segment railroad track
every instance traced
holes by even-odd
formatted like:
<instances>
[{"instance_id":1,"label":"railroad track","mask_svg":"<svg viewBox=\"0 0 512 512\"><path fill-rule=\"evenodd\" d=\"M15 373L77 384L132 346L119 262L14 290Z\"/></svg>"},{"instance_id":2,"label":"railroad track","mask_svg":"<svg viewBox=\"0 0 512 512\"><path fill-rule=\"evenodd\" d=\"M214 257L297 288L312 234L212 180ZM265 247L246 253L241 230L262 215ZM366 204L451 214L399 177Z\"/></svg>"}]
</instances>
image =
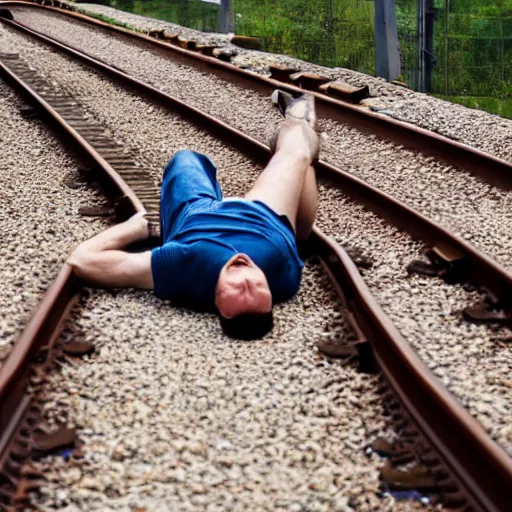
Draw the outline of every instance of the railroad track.
<instances>
[{"instance_id":1,"label":"railroad track","mask_svg":"<svg viewBox=\"0 0 512 512\"><path fill-rule=\"evenodd\" d=\"M379 364L411 416L430 443L436 438L444 440L435 444L443 460L467 494L466 498L475 509L502 510L499 494L510 482L510 461L489 439L480 427L432 377L419 361L371 297L355 268L340 248L329 244L323 235L318 231L312 241L315 252L320 253L344 294L346 302L357 322L356 331L362 333L360 341L369 340ZM423 229L420 237L442 242L470 257L462 267L480 265L475 273L465 271L464 277L484 284L500 300L505 300L510 290L510 278L505 271L463 242L399 203L329 165L321 161L318 168L325 176L342 185L355 197L362 196L376 210L383 209L395 215L394 220L416 234ZM116 162L116 148L108 147L108 141L94 135L95 129L73 110L68 98L50 95L47 103L52 103L55 111L61 109L60 130L64 129L68 137L76 138L76 134L61 121L67 115L71 126L76 125L76 131L85 130L79 149L92 158L96 166L105 168L114 181L113 197L128 197L118 202L118 216L123 218L143 207L132 191L126 189L119 178L108 164L108 154L122 171L127 162ZM172 107L212 132L230 141L257 159L263 160L268 157L268 147L214 119L130 78L116 73L118 79ZM154 206L159 197L147 182L139 190L139 196L147 201L148 210L155 216ZM40 313L33 320L29 328L33 334L46 326L45 322L58 323L61 316L53 317ZM64 295L70 296L72 277L65 268L58 279ZM496 473L483 482L481 464L489 465L489 453L493 453ZM22 339L27 347L31 346L30 337L39 340L39 347L51 344L53 340L51 332L47 338L29 336L26 332ZM7 65L2 65L3 72L19 83L8 68L16 67L17 57L5 58ZM127 181L134 179L133 186L137 187L138 178L143 178L128 165L125 169ZM474 443L454 450L451 441L465 439ZM61 295L55 289L44 302L56 304ZM99 146L104 145L105 158L91 152L94 142ZM114 72L83 56L80 58L110 74ZM17 348L11 352L18 358L28 357L26 351ZM416 409L420 403L429 405L430 418L425 417L426 410ZM28 80L35 89L41 82L29 74ZM17 373L1 383L19 384L16 378ZM443 414L447 409L457 413L450 420ZM26 85L23 92L37 100ZM478 281L484 271L492 277ZM364 353L365 344L361 342L360 347ZM413 391L417 394L414 398L409 394ZM443 418L443 424L438 424L439 418ZM431 460L434 467L439 461ZM426 390L434 391L435 397ZM67 53L77 53L67 49Z\"/></svg>"}]
</instances>

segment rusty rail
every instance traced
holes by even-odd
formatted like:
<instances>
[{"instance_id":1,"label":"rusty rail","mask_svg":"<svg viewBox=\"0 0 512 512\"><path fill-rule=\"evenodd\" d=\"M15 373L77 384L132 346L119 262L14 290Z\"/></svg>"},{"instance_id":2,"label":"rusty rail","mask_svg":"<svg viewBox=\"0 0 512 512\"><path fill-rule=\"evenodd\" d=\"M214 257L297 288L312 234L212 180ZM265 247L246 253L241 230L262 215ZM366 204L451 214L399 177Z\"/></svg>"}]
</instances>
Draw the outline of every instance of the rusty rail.
<instances>
[{"instance_id":1,"label":"rusty rail","mask_svg":"<svg viewBox=\"0 0 512 512\"><path fill-rule=\"evenodd\" d=\"M372 297L357 270L343 250L316 230L311 241L316 250L323 258L344 294L344 300L358 324L358 329L371 344L377 361L412 419L426 438L435 448L465 493L468 502L474 510L505 511L509 509L509 491L512 485L512 463L506 455L489 437L482 428L430 373L400 335ZM502 287L495 283L490 287L500 295L510 294L510 276L492 262L423 217L359 180L321 161L318 167L323 174L339 181L355 196L369 196L364 200L378 210L384 209L391 213L397 224L405 223L413 234L422 238L449 239L451 244L463 248L470 256L475 268L487 271L487 275L502 279ZM81 60L162 102L218 136L230 140L257 159L268 159L269 148L221 122L161 92L61 44L38 35L37 37ZM48 323L52 309L58 302L55 297L66 293L54 287L41 304L34 318L36 322L22 338L29 348L39 343L39 333L45 328L51 329L52 325ZM20 405L12 404L8 406L8 394L0 388L0 408L13 422L20 413ZM7 370L12 363L11 354L0 371L0 382L4 382L3 374L7 372L22 377L28 373L29 358L23 358L24 368ZM51 113L26 85L23 90L60 125L57 112ZM94 155L94 148L81 142L78 149ZM13 440L15 428L10 424L5 430ZM24 386L12 377L5 381L17 386ZM6 65L1 65L0 72L8 76ZM22 86L10 73L11 83ZM71 130L64 130L70 137L78 135ZM4 452L0 460L7 460L10 455ZM63 287L70 281L66 279L58 285ZM133 212L139 208L133 203Z\"/></svg>"},{"instance_id":2,"label":"rusty rail","mask_svg":"<svg viewBox=\"0 0 512 512\"><path fill-rule=\"evenodd\" d=\"M316 91L309 91L317 99L317 113L319 118L327 118L353 126L362 131L374 134L380 137L436 157L438 159L470 171L498 186L508 189L512 186L512 164L504 160L441 135L354 104ZM0 5L46 9L64 16L90 24L96 27L150 48L182 64L214 74L241 87L267 96L277 87L294 94L301 93L305 90L293 85L248 71L214 57L209 56L124 28L109 24L81 13L22 1L7 0L0 1Z\"/></svg>"}]
</instances>

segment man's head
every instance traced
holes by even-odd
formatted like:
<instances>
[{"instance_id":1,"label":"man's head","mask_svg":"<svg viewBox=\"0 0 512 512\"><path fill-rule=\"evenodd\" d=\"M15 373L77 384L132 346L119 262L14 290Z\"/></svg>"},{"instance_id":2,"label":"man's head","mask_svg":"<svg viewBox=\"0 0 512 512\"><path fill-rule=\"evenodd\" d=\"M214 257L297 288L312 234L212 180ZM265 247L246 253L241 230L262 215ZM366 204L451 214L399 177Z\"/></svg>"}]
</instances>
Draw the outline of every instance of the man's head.
<instances>
[{"instance_id":1,"label":"man's head","mask_svg":"<svg viewBox=\"0 0 512 512\"><path fill-rule=\"evenodd\" d=\"M223 329L225 333L233 337L244 339L253 339L261 337L272 328L273 323L272 316L272 297L268 283L264 273L246 254L238 253L231 258L222 268L219 276L215 292L215 304L219 312Z\"/></svg>"}]
</instances>

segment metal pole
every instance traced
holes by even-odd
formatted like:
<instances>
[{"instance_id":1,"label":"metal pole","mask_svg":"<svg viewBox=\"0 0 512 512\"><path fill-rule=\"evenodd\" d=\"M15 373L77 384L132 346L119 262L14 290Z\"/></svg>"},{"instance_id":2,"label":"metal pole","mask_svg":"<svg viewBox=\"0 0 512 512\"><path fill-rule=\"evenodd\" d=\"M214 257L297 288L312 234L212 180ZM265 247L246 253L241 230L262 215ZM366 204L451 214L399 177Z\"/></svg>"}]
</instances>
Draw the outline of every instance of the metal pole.
<instances>
[{"instance_id":1,"label":"metal pole","mask_svg":"<svg viewBox=\"0 0 512 512\"><path fill-rule=\"evenodd\" d=\"M418 82L418 91L427 93L431 92L432 78L432 70L435 59L434 53L434 23L436 16L436 10L433 6L433 0L418 0L418 43L419 59Z\"/></svg>"},{"instance_id":2,"label":"metal pole","mask_svg":"<svg viewBox=\"0 0 512 512\"><path fill-rule=\"evenodd\" d=\"M449 87L448 77L449 57L449 18L450 4L450 0L445 0L445 50L444 54L445 64L444 74L445 84L445 95L448 95Z\"/></svg>"},{"instance_id":3,"label":"metal pole","mask_svg":"<svg viewBox=\"0 0 512 512\"><path fill-rule=\"evenodd\" d=\"M504 48L505 44L503 25L503 19L504 15L503 8L501 8L500 15L500 26L501 48L501 77L502 81L505 81L505 67Z\"/></svg>"},{"instance_id":4,"label":"metal pole","mask_svg":"<svg viewBox=\"0 0 512 512\"><path fill-rule=\"evenodd\" d=\"M328 57L328 60L332 66L336 66L337 62L336 39L335 34L334 19L333 0L328 0L327 24L326 31L328 36L327 40L329 47L325 50Z\"/></svg>"},{"instance_id":5,"label":"metal pole","mask_svg":"<svg viewBox=\"0 0 512 512\"><path fill-rule=\"evenodd\" d=\"M224 33L234 33L234 19L233 4L233 0L220 0L219 13L219 32Z\"/></svg>"},{"instance_id":6,"label":"metal pole","mask_svg":"<svg viewBox=\"0 0 512 512\"><path fill-rule=\"evenodd\" d=\"M432 73L434 64L436 59L434 55L434 24L436 17L436 10L433 5L433 0L424 0L426 13L425 14L425 40L424 57L425 61L424 68L424 92L429 93L432 91Z\"/></svg>"},{"instance_id":7,"label":"metal pole","mask_svg":"<svg viewBox=\"0 0 512 512\"><path fill-rule=\"evenodd\" d=\"M418 64L418 75L417 86L419 91L422 92L424 91L424 50L425 45L424 36L424 28L425 0L418 0Z\"/></svg>"},{"instance_id":8,"label":"metal pole","mask_svg":"<svg viewBox=\"0 0 512 512\"><path fill-rule=\"evenodd\" d=\"M395 0L375 0L375 30L376 52L376 71L377 75L389 81L396 79L401 74L401 66L399 49L398 34L396 19L396 7Z\"/></svg>"}]
</instances>

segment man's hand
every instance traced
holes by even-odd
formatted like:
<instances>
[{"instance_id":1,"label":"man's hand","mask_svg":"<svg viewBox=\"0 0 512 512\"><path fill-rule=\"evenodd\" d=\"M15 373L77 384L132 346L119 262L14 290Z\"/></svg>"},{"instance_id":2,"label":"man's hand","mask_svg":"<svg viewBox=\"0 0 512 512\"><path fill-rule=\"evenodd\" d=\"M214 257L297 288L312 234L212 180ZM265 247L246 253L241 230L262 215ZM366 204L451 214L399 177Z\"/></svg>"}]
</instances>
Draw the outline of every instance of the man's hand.
<instances>
[{"instance_id":1,"label":"man's hand","mask_svg":"<svg viewBox=\"0 0 512 512\"><path fill-rule=\"evenodd\" d=\"M142 237L134 241L141 241L146 239L150 237L151 233L150 228L150 221L146 218L147 212L143 210L143 211L138 212L131 217L125 222L133 224L135 231Z\"/></svg>"},{"instance_id":2,"label":"man's hand","mask_svg":"<svg viewBox=\"0 0 512 512\"><path fill-rule=\"evenodd\" d=\"M153 222L149 220L146 216L148 212L142 211L144 212L139 212L132 216L129 220L137 221L139 218L143 219L142 223L143 225L141 229L142 233L146 234L144 239L151 238L157 238L159 239L161 235L160 230L160 225Z\"/></svg>"}]
</instances>

